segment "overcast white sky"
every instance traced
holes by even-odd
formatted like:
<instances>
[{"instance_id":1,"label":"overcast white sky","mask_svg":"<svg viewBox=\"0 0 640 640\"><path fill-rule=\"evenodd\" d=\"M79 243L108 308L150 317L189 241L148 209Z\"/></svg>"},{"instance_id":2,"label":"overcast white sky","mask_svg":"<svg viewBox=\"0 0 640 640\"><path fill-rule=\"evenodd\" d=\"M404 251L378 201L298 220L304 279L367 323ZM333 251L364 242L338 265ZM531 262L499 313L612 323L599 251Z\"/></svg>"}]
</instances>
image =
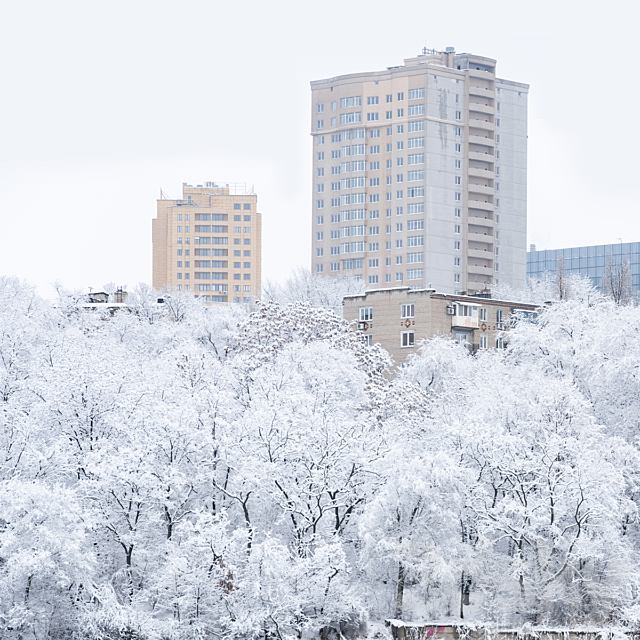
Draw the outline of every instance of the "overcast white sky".
<instances>
[{"instance_id":1,"label":"overcast white sky","mask_svg":"<svg viewBox=\"0 0 640 640\"><path fill-rule=\"evenodd\" d=\"M354 72L385 69L419 53L423 46L496 57L499 77L529 83L529 241L540 249L624 241L640 241L640 218L633 186L638 177L640 141L637 35L639 12L637 2L497 1L414 1L234 2L141 0L79 1L14 0L0 8L2 35L0 42L0 275L16 275L37 285L44 294L52 294L51 283L58 280L71 289L151 282L151 223L161 188L171 197L180 197L182 182L230 181L254 184L263 218L263 278L283 280L294 266L310 266L311 198L310 80Z\"/></svg>"}]
</instances>

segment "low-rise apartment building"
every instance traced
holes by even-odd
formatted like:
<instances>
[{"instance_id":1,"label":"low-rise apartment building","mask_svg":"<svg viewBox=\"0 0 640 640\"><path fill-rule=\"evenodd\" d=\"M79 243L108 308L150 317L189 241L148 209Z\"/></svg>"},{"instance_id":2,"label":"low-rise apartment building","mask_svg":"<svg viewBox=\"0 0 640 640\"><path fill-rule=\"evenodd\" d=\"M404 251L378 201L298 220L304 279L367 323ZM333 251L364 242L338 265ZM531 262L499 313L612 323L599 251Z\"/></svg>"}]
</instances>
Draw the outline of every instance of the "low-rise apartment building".
<instances>
[{"instance_id":1,"label":"low-rise apartment building","mask_svg":"<svg viewBox=\"0 0 640 640\"><path fill-rule=\"evenodd\" d=\"M362 294L346 296L343 301L343 316L347 321L358 321L358 328L371 344L379 343L392 357L396 365L404 362L410 354L415 353L421 340L439 335L446 335L467 346L472 352L482 349L503 348L505 343L504 331L508 329L510 318L521 317L531 320L537 318L537 306L530 304L492 299L488 297L437 293L434 289L417 290L406 287L372 290Z\"/></svg>"}]
</instances>

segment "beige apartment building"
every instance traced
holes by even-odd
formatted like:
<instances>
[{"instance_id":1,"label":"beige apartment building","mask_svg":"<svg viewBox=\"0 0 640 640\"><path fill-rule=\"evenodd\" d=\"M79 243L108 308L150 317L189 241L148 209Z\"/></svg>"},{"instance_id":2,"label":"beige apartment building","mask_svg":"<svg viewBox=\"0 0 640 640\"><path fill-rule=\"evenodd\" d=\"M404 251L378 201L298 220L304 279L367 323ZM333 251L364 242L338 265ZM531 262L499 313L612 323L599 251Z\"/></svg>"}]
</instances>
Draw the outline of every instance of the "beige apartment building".
<instances>
[{"instance_id":1,"label":"beige apartment building","mask_svg":"<svg viewBox=\"0 0 640 640\"><path fill-rule=\"evenodd\" d=\"M157 218L152 221L153 253L153 287L159 290L167 287L180 291L189 291L207 303L249 302L260 296L261 278L261 216L257 210L257 195L243 183L221 183L207 182L196 186L183 184L182 200L173 200L162 198L157 201Z\"/></svg>"},{"instance_id":2,"label":"beige apartment building","mask_svg":"<svg viewBox=\"0 0 640 640\"><path fill-rule=\"evenodd\" d=\"M508 328L516 321L537 321L537 307L531 304L512 302L477 296L443 294L431 289L418 290L407 287L372 290L363 294L346 296L343 301L343 317L349 321L357 321L358 330L365 335L369 344L379 343L392 357L395 363L399 365L418 349L421 340L439 335L448 336L475 352L481 349L503 348L508 338Z\"/></svg>"},{"instance_id":3,"label":"beige apartment building","mask_svg":"<svg viewBox=\"0 0 640 640\"><path fill-rule=\"evenodd\" d=\"M313 192L312 271L333 276L352 275L364 280L369 288L408 286L419 289L430 285L445 293L485 291L498 281L519 288L526 278L527 84L497 78L495 59L447 50L443 52L424 49L422 55L404 60L404 64L381 71L350 74L312 82Z\"/></svg>"}]
</instances>

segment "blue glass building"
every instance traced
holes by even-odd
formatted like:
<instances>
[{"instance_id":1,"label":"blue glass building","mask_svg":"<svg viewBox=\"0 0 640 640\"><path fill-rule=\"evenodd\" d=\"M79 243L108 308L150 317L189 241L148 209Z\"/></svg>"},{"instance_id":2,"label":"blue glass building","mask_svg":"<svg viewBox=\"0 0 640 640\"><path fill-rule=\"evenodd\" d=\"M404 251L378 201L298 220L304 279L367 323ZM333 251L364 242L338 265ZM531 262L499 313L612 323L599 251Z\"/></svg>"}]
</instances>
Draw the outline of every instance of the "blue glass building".
<instances>
[{"instance_id":1,"label":"blue glass building","mask_svg":"<svg viewBox=\"0 0 640 640\"><path fill-rule=\"evenodd\" d=\"M527 252L527 278L539 279L545 271L555 273L557 267L558 259L564 256L565 273L574 273L590 278L595 286L599 287L604 271L607 256L609 252L618 263L628 258L631 264L633 292L640 292L640 242L633 243L622 243L537 251L531 245L531 250Z\"/></svg>"}]
</instances>

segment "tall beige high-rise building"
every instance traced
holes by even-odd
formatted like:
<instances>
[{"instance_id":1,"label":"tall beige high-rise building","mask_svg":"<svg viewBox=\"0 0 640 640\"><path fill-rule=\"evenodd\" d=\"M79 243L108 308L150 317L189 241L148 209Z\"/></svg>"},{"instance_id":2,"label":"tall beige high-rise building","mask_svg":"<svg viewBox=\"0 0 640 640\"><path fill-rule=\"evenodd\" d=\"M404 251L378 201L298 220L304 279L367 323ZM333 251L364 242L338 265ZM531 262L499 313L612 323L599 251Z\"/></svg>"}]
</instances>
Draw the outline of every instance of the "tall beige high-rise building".
<instances>
[{"instance_id":1,"label":"tall beige high-rise building","mask_svg":"<svg viewBox=\"0 0 640 640\"><path fill-rule=\"evenodd\" d=\"M257 195L243 184L235 184L207 182L196 186L183 184L183 195L181 200L161 199L157 201L157 218L152 221L153 253L153 287L158 290L167 287L182 291L190 291L207 303L248 302L260 296L261 276L261 216L257 210Z\"/></svg>"},{"instance_id":2,"label":"tall beige high-rise building","mask_svg":"<svg viewBox=\"0 0 640 640\"><path fill-rule=\"evenodd\" d=\"M312 82L313 190L313 272L331 275L354 275L365 280L368 289L407 286L418 289L429 286L445 293L482 291L499 282L518 287L526 282L527 84L496 78L496 61L487 57L457 53L450 47L444 52L424 49L423 54L382 71L351 74Z\"/></svg>"}]
</instances>

